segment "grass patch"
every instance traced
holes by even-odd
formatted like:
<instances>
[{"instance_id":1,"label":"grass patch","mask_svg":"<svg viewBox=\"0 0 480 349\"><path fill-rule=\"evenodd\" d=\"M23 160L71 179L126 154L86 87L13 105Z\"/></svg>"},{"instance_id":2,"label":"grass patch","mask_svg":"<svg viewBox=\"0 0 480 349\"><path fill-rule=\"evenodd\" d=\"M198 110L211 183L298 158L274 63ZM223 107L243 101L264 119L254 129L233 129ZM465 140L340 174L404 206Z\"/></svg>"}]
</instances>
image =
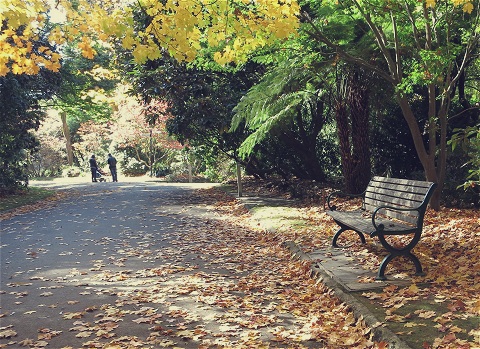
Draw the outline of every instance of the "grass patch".
<instances>
[{"instance_id":1,"label":"grass patch","mask_svg":"<svg viewBox=\"0 0 480 349\"><path fill-rule=\"evenodd\" d=\"M57 178L55 177L33 177L35 178L30 178L31 181L52 181L52 182Z\"/></svg>"},{"instance_id":2,"label":"grass patch","mask_svg":"<svg viewBox=\"0 0 480 349\"><path fill-rule=\"evenodd\" d=\"M218 184L217 188L229 194L234 194L238 193L238 188L235 186L228 184L223 184L223 183L219 185Z\"/></svg>"},{"instance_id":3,"label":"grass patch","mask_svg":"<svg viewBox=\"0 0 480 349\"><path fill-rule=\"evenodd\" d=\"M32 204L36 202L50 197L55 195L55 191L47 189L35 187L30 187L24 190L20 190L13 194L6 195L5 197L0 198L0 212L8 211L22 206Z\"/></svg>"},{"instance_id":4,"label":"grass patch","mask_svg":"<svg viewBox=\"0 0 480 349\"><path fill-rule=\"evenodd\" d=\"M302 228L306 226L306 221L300 217L298 212L296 209L288 207L255 206L250 209L252 214L252 218L258 221L262 224L276 229L285 228Z\"/></svg>"}]
</instances>

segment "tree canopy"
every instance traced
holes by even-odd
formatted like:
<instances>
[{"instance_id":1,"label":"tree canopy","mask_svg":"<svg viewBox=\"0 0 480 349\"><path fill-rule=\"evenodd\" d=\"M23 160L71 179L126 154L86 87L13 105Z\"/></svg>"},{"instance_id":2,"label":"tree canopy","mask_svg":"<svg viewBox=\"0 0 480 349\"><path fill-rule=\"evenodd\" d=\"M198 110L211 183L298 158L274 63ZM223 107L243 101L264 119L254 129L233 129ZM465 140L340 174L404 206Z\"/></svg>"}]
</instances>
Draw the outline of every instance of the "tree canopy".
<instances>
[{"instance_id":1,"label":"tree canopy","mask_svg":"<svg viewBox=\"0 0 480 349\"><path fill-rule=\"evenodd\" d=\"M73 2L66 0L51 1L45 0L2 0L0 11L1 28L0 35L0 75L13 74L38 74L41 67L57 72L62 63L61 48L66 41L76 42L84 57L92 59L97 53L98 47L120 46L134 57L139 64L169 56L179 61L190 62L205 52L203 48L212 47L214 60L223 65L232 62L245 62L251 53L262 47L284 41L298 35L308 35L323 60L335 65L340 59L357 65L378 75L391 85L394 95L406 121L428 180L438 182L440 189L445 178L446 150L450 106L457 92L462 90L465 71L472 62L478 46L480 17L479 5L469 0L456 0L443 2L407 0L395 2L380 0L366 2L358 0L299 1L291 0L235 0L206 2L193 0L175 1L139 0L130 5L117 1L80 0ZM48 45L38 45L37 38L47 26L51 25L54 12L62 14L63 18L49 30ZM427 101L428 108L427 115L411 108L418 99ZM439 192L430 201L438 207ZM144 16L139 22L138 15Z\"/></svg>"}]
</instances>

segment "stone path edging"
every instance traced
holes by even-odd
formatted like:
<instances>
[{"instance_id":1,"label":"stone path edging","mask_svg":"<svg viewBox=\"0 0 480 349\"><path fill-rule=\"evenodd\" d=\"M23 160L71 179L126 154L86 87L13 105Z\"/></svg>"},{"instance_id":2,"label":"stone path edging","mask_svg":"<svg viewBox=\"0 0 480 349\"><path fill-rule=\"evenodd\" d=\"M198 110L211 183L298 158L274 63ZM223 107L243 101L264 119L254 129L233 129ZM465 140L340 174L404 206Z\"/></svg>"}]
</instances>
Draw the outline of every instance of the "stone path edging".
<instances>
[{"instance_id":1,"label":"stone path edging","mask_svg":"<svg viewBox=\"0 0 480 349\"><path fill-rule=\"evenodd\" d=\"M312 273L314 278L321 281L330 288L334 290L335 295L339 297L342 301L351 306L354 313L357 318L363 317L364 320L368 326L373 327L378 325L379 321L367 308L351 295L344 291L340 285L322 268L320 264L314 263L311 267ZM388 349L413 349L403 341L387 327L379 326L374 329L375 337L381 337L376 340L388 341ZM312 258L301 250L293 241L288 241L283 245L291 251L293 257L301 260L312 261Z\"/></svg>"}]
</instances>

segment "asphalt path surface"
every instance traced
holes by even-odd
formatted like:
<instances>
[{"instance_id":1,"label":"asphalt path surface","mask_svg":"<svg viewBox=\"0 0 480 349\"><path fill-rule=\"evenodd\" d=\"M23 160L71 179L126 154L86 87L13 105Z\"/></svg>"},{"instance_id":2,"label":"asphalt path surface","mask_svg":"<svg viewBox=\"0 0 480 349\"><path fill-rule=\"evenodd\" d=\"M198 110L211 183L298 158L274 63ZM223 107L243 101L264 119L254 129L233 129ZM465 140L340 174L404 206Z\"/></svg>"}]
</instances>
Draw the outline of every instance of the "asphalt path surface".
<instances>
[{"instance_id":1,"label":"asphalt path surface","mask_svg":"<svg viewBox=\"0 0 480 349\"><path fill-rule=\"evenodd\" d=\"M209 236L201 236L203 245L189 239L190 233L206 226L219 217L205 203L192 201L190 197L193 190L210 186L203 184L171 184L141 180L99 183L88 183L86 179L50 182L33 182L31 185L70 191L71 195L53 207L25 213L0 222L0 250L1 260L0 301L0 348L139 348L162 347L196 348L204 338L223 325L217 321L221 317L206 302L196 303L192 282L203 286L214 278L216 287L232 285L228 264L218 264L200 250L202 246L208 246ZM210 343L228 341L228 336L212 336ZM228 332L228 322L221 331Z\"/></svg>"}]
</instances>

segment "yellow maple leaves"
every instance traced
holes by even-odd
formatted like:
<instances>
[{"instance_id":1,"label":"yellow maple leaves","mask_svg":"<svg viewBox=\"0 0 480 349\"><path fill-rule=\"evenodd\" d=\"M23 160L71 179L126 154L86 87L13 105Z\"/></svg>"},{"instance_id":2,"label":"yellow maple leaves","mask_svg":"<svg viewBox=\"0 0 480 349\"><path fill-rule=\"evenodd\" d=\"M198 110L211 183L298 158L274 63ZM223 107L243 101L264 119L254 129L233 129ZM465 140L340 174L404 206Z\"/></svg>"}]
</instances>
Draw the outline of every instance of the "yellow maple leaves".
<instances>
[{"instance_id":1,"label":"yellow maple leaves","mask_svg":"<svg viewBox=\"0 0 480 349\"><path fill-rule=\"evenodd\" d=\"M48 39L52 44L61 45L67 41L73 41L78 35L82 35L82 40L78 45L84 57L91 58L97 53L92 47L96 41L105 41L119 40L124 48L132 51L137 62L158 58L163 49L179 60L190 61L196 57L204 41L214 46L227 42L226 49L214 56L222 63L245 60L246 54L250 51L273 42L277 39L283 39L297 30L299 7L295 0L280 1L276 0L260 0L255 2L240 0L212 2L201 2L190 0L161 2L154 0L142 0L138 2L139 8L151 17L150 25L142 31L134 28L133 12L131 8L123 8L115 1L97 3L93 1L79 1L74 8L68 0L60 0L52 3L45 0L0 0L0 19L8 22L10 31L14 32L23 25L27 26L24 31L29 33L22 38L14 38L15 34L3 32L4 37L0 38L3 45L0 58L0 76L12 71L17 74L39 72L32 65L42 66L57 71L59 60L35 57L31 58L32 50L21 51L27 43L35 40L35 31L43 25L50 6L61 7L66 15L67 21L62 23L51 31ZM27 64L24 58L30 59Z\"/></svg>"},{"instance_id":2,"label":"yellow maple leaves","mask_svg":"<svg viewBox=\"0 0 480 349\"><path fill-rule=\"evenodd\" d=\"M136 27L132 8L123 6L121 1L79 0L73 8L70 0L0 0L0 21L8 23L8 29L0 33L0 77L11 71L16 74L36 74L42 66L55 71L59 69L60 60L55 56L46 57L32 53L32 44L37 38L38 31L43 29L47 15L53 7L65 14L66 20L51 31L48 39L51 44L61 45L67 41L74 41L80 34L82 38L78 45L84 57L93 58L96 53L92 46L99 42L105 45L118 40L124 49L131 50L137 62L142 62L159 57L162 51L168 50L169 54L181 61L193 61L204 43L212 47L222 47L213 57L218 63L223 64L234 61L240 62L245 61L249 52L296 34L299 24L300 7L296 0L258 0L254 2L249 0L207 1L186 0L176 1L139 0L136 4L142 12L149 15L149 24L143 31ZM462 7L463 11L469 13L473 12L473 4L468 0L452 0L455 6ZM428 6L435 6L435 0L425 0ZM24 34L16 33L20 27Z\"/></svg>"},{"instance_id":3,"label":"yellow maple leaves","mask_svg":"<svg viewBox=\"0 0 480 349\"><path fill-rule=\"evenodd\" d=\"M463 12L471 14L474 8L474 7L471 1L469 0L452 0L453 5L456 7L461 7L463 11ZM427 5L427 7L435 7L436 3L436 0L425 0Z\"/></svg>"},{"instance_id":4,"label":"yellow maple leaves","mask_svg":"<svg viewBox=\"0 0 480 349\"><path fill-rule=\"evenodd\" d=\"M0 21L3 25L8 24L7 28L0 32L0 76L4 76L9 72L16 74L37 74L39 70L39 65L43 64L44 57L39 57L33 53L33 41L37 39L34 28L39 26L45 17L40 14L46 10L46 2L39 0L26 1L10 0L0 0Z\"/></svg>"}]
</instances>

